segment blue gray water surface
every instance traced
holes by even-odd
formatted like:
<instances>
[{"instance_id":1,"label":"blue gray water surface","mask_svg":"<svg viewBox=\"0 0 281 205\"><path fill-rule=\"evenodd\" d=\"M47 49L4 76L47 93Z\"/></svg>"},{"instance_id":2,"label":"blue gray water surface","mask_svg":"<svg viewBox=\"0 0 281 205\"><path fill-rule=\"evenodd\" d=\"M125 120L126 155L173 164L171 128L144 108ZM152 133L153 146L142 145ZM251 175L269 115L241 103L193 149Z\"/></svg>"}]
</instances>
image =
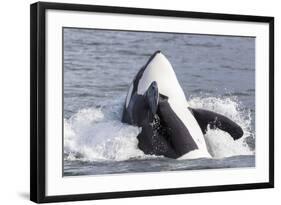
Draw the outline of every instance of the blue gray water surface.
<instances>
[{"instance_id":1,"label":"blue gray water surface","mask_svg":"<svg viewBox=\"0 0 281 205\"><path fill-rule=\"evenodd\" d=\"M215 97L220 99L230 97L238 101L244 109L249 110L251 118L251 128L252 136L245 140L253 151L255 147L254 134L255 128L255 37L242 37L187 34L117 31L90 29L80 29L64 28L64 101L64 116L66 120L83 108L96 107L125 95L134 76L140 68L156 50L161 50L172 64L179 81L188 99L194 97ZM234 156L217 159L175 160L166 158L136 159L116 161L74 160L64 159L64 175L87 175L116 173L184 170L244 167L250 167L255 166L255 155L244 155L242 156Z\"/></svg>"}]
</instances>

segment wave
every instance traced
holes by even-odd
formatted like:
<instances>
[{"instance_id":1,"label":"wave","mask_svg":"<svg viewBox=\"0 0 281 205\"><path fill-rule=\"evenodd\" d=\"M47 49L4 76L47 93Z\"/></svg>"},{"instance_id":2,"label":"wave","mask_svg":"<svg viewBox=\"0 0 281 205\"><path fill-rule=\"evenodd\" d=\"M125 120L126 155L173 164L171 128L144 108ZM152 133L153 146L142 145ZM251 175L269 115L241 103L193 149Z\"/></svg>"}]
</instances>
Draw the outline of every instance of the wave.
<instances>
[{"instance_id":1,"label":"wave","mask_svg":"<svg viewBox=\"0 0 281 205\"><path fill-rule=\"evenodd\" d=\"M121 118L125 95L118 99L112 100L96 107L91 107L80 110L69 118L64 120L64 155L66 160L104 161L105 160L118 161L134 159L140 159L155 158L158 156L146 155L137 147L138 142L137 135L141 132L141 128L122 123ZM214 111L225 115L236 122L241 125L244 131L244 136L240 139L234 142L229 134L220 130L213 130L209 129L205 135L206 141L209 151L214 158L220 158L238 155L250 155L255 153L249 147L245 139L253 136L251 128L251 118L250 111L246 109L242 109L242 107L236 100L229 98L223 98L207 97L203 98L195 97L188 100L189 105L194 108L202 108Z\"/></svg>"}]
</instances>

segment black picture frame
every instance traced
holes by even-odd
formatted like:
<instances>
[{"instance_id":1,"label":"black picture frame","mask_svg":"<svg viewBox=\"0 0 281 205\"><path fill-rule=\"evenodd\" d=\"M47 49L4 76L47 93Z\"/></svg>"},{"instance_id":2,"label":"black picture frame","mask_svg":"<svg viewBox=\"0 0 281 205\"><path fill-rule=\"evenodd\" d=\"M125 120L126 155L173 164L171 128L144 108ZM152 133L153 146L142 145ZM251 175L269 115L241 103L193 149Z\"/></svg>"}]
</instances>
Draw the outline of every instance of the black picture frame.
<instances>
[{"instance_id":1,"label":"black picture frame","mask_svg":"<svg viewBox=\"0 0 281 205\"><path fill-rule=\"evenodd\" d=\"M272 17L210 13L150 9L118 7L102 6L75 4L55 3L39 2L31 5L30 10L30 200L39 203L69 201L102 199L147 196L159 195L180 194L203 192L225 191L236 190L270 188L274 188L274 18ZM116 13L134 15L164 16L186 18L223 20L236 21L261 22L269 24L269 109L269 181L261 183L237 184L233 184L216 186L210 186L186 188L178 188L151 190L98 193L78 194L72 195L46 196L46 168L45 164L46 152L46 129L45 125L46 109L46 95L45 91L46 87L45 75L46 71L45 46L46 29L45 31L46 19L46 9L76 11L110 13Z\"/></svg>"}]
</instances>

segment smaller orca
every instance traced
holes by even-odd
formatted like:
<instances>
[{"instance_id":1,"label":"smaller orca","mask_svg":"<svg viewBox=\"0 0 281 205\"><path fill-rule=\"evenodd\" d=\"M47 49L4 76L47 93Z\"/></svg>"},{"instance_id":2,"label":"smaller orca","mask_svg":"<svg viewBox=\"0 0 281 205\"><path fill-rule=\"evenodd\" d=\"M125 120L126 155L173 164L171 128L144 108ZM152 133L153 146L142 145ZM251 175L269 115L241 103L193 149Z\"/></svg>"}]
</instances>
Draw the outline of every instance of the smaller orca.
<instances>
[{"instance_id":1,"label":"smaller orca","mask_svg":"<svg viewBox=\"0 0 281 205\"><path fill-rule=\"evenodd\" d=\"M227 132L236 140L243 136L243 130L239 125L223 115L211 111L200 109L196 109L189 107L184 93L178 81L174 71L170 63L164 55L159 50L150 57L148 61L138 72L130 86L123 109L122 122L137 126L142 128L141 133L137 136L138 142L138 146L145 154L160 155L171 158L178 158L185 155L185 158L210 158L211 156L208 151L206 143L203 135L206 131L209 124L211 129L217 128Z\"/></svg>"}]
</instances>

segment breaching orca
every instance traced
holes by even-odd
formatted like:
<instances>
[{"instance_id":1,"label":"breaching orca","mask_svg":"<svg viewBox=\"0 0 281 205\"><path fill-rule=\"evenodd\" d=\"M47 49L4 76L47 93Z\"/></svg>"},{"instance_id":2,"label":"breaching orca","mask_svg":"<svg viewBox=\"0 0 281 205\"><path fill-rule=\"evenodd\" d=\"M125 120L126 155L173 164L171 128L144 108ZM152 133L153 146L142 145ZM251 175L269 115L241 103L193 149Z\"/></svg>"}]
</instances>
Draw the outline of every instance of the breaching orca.
<instances>
[{"instance_id":1,"label":"breaching orca","mask_svg":"<svg viewBox=\"0 0 281 205\"><path fill-rule=\"evenodd\" d=\"M138 146L145 154L160 155L171 158L178 158L185 155L185 158L207 158L211 157L208 151L203 134L205 134L208 124L212 128L218 128L227 132L231 135L234 140L241 138L244 132L239 125L226 117L214 112L201 109L194 109L189 107L184 93L178 81L174 71L170 63L164 55L159 50L153 54L145 65L138 72L130 86L126 99L123 111L122 122L137 126L142 128L141 133L137 136L138 140Z\"/></svg>"}]
</instances>

